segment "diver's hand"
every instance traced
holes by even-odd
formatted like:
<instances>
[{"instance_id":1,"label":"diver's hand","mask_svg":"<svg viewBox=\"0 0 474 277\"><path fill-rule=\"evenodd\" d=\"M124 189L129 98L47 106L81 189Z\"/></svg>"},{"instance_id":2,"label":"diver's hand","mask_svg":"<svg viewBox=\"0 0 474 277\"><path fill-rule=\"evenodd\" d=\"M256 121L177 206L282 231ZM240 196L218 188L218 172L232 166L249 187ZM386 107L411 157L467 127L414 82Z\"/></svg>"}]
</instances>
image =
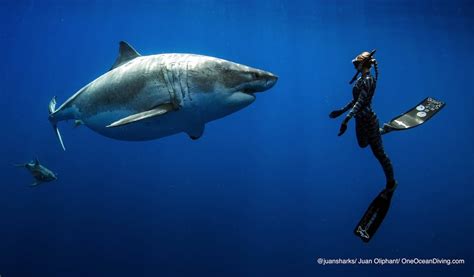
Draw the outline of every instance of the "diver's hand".
<instances>
[{"instance_id":1,"label":"diver's hand","mask_svg":"<svg viewBox=\"0 0 474 277\"><path fill-rule=\"evenodd\" d=\"M329 117L333 119L338 117L339 116L343 114L344 113L340 110L334 110L336 111L332 111L329 115Z\"/></svg>"},{"instance_id":2,"label":"diver's hand","mask_svg":"<svg viewBox=\"0 0 474 277\"><path fill-rule=\"evenodd\" d=\"M347 129L347 123L344 123L344 121L341 125L338 135L339 136L343 135Z\"/></svg>"},{"instance_id":3,"label":"diver's hand","mask_svg":"<svg viewBox=\"0 0 474 277\"><path fill-rule=\"evenodd\" d=\"M347 125L350 119L351 118L346 117L342 123L340 127L340 129L338 135L339 136L343 135L347 129Z\"/></svg>"}]
</instances>

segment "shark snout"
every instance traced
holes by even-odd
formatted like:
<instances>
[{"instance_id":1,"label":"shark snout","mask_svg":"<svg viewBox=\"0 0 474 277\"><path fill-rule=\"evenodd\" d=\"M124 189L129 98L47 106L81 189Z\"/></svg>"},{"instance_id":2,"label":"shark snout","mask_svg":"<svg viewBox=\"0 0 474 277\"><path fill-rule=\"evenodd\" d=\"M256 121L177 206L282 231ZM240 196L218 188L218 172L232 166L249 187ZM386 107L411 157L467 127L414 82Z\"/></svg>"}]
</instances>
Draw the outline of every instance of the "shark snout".
<instances>
[{"instance_id":1,"label":"shark snout","mask_svg":"<svg viewBox=\"0 0 474 277\"><path fill-rule=\"evenodd\" d=\"M265 82L266 89L269 89L273 87L276 83L279 77L269 72L266 72L266 84Z\"/></svg>"},{"instance_id":2,"label":"shark snout","mask_svg":"<svg viewBox=\"0 0 474 277\"><path fill-rule=\"evenodd\" d=\"M273 87L276 83L278 79L278 76L277 76L272 73L265 71L261 70L257 70L259 71L254 72L254 79L245 86L244 92L249 93L253 93L262 92L268 90Z\"/></svg>"}]
</instances>

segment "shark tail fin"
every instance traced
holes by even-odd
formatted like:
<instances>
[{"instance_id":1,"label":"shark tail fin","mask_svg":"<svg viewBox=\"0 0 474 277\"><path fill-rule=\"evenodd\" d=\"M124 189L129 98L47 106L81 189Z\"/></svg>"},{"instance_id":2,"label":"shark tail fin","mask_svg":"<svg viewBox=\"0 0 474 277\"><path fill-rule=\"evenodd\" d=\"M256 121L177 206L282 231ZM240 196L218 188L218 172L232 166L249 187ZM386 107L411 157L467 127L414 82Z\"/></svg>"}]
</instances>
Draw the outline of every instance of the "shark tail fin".
<instances>
[{"instance_id":1,"label":"shark tail fin","mask_svg":"<svg viewBox=\"0 0 474 277\"><path fill-rule=\"evenodd\" d=\"M53 97L49 104L48 108L49 112L49 116L48 118L51 123L57 138L59 141L63 150L65 151L66 150L63 142L62 137L57 126L57 122L54 117L54 113L56 112L56 97Z\"/></svg>"}]
</instances>

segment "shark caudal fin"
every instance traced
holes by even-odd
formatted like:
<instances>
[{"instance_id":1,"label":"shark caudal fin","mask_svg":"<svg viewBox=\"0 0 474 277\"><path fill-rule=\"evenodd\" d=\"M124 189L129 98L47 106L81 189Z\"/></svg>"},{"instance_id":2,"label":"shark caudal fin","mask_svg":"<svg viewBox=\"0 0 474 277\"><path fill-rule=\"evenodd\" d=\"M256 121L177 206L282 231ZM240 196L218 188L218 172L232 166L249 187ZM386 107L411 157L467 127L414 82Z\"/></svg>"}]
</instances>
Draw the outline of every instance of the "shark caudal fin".
<instances>
[{"instance_id":1,"label":"shark caudal fin","mask_svg":"<svg viewBox=\"0 0 474 277\"><path fill-rule=\"evenodd\" d=\"M53 97L49 104L49 108L48 106L49 112L49 118L48 118L51 123L57 138L59 141L63 150L65 151L66 150L63 142L62 137L57 126L57 123L53 116L56 111L56 97Z\"/></svg>"}]
</instances>

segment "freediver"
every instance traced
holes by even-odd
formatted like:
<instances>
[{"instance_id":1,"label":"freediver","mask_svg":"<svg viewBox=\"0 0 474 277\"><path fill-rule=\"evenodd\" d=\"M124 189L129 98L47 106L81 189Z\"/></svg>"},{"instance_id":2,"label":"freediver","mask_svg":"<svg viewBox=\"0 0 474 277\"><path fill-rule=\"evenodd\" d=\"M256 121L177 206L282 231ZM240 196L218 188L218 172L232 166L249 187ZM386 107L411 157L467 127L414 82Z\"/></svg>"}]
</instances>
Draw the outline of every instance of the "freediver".
<instances>
[{"instance_id":1,"label":"freediver","mask_svg":"<svg viewBox=\"0 0 474 277\"><path fill-rule=\"evenodd\" d=\"M373 201L360 221L353 232L365 242L370 241L385 217L388 211L393 194L397 186L397 182L395 178L392 164L384 149L381 136L392 131L405 130L421 125L437 113L445 104L432 98L427 98L406 113L394 118L389 122L380 127L378 118L372 108L372 99L375 92L378 75L378 67L377 60L373 57L376 50L369 52L363 52L354 58L352 62L357 71L349 84L355 83L352 90L353 98L346 106L338 110L332 111L328 117L335 118L350 110L341 125L338 136L343 135L347 129L348 122L354 117L356 122L356 135L358 143L361 148L365 148L369 145L374 155L382 166L386 179L386 183L385 187ZM375 79L371 74L370 70L373 65L375 73Z\"/></svg>"},{"instance_id":2,"label":"freediver","mask_svg":"<svg viewBox=\"0 0 474 277\"><path fill-rule=\"evenodd\" d=\"M354 117L356 121L356 133L358 144L362 149L370 145L372 151L374 155L380 163L384 171L386 179L386 192L392 194L396 187L397 183L394 177L393 167L389 158L385 152L383 146L378 117L373 110L371 104L375 92L378 75L378 67L376 59L372 57L375 51L362 53L352 60L357 72L351 83L357 78L358 74L363 74L356 81L352 89L353 98L344 108L330 112L330 118L335 118L350 110L341 125L338 136L343 135L347 129L348 122ZM370 70L373 64L375 71L375 78L371 75Z\"/></svg>"}]
</instances>

